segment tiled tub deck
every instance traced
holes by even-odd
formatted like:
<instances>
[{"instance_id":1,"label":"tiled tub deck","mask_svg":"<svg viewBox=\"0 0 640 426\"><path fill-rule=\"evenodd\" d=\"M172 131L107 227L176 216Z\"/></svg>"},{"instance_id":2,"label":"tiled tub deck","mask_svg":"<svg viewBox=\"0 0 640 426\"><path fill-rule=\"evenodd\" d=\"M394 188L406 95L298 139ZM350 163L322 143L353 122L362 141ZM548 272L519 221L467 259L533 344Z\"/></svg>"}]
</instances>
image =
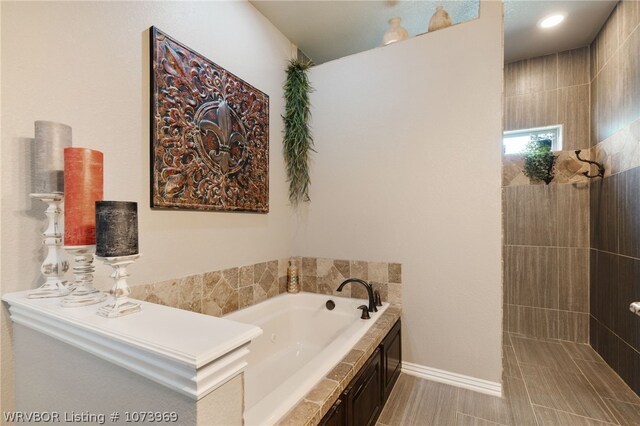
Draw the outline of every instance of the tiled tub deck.
<instances>
[{"instance_id":1,"label":"tiled tub deck","mask_svg":"<svg viewBox=\"0 0 640 426\"><path fill-rule=\"evenodd\" d=\"M397 305L391 305L386 310L375 322L367 332L341 361L296 405L280 420L279 425L286 426L308 426L317 425L329 410L382 341L401 316L401 308Z\"/></svg>"}]
</instances>

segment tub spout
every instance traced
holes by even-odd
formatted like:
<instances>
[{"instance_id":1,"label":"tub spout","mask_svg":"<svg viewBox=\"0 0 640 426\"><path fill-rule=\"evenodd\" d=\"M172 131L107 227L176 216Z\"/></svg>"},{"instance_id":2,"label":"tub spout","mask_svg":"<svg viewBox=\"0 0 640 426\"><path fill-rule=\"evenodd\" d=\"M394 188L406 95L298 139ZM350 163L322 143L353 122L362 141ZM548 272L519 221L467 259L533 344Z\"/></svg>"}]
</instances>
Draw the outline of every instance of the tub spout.
<instances>
[{"instance_id":1,"label":"tub spout","mask_svg":"<svg viewBox=\"0 0 640 426\"><path fill-rule=\"evenodd\" d=\"M349 278L341 283L337 290L339 292L341 292L343 288L346 284L353 283L357 283L362 285L366 288L368 296L368 312L377 312L375 300L373 290L370 284L363 280L355 278Z\"/></svg>"}]
</instances>

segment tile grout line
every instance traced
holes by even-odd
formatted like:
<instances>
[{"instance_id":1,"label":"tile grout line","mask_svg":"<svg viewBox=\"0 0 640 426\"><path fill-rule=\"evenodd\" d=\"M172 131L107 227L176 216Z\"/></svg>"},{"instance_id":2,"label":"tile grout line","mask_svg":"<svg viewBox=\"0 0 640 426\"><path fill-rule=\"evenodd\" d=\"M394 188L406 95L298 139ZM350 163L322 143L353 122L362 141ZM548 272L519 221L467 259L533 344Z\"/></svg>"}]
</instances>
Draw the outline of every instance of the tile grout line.
<instances>
[{"instance_id":1,"label":"tile grout line","mask_svg":"<svg viewBox=\"0 0 640 426\"><path fill-rule=\"evenodd\" d=\"M594 316L590 314L594 319L594 320L598 322L604 327L612 334L624 343L630 348L634 351L640 353L638 350L631 345L624 339L617 334L612 330L605 324L603 323ZM605 360L604 362L608 365L608 364ZM596 351L596 353L600 354ZM601 357L603 360L605 359Z\"/></svg>"},{"instance_id":2,"label":"tile grout line","mask_svg":"<svg viewBox=\"0 0 640 426\"><path fill-rule=\"evenodd\" d=\"M539 245L519 244L505 244L506 246L513 247L519 247L540 248L547 248L568 249L581 249L588 250L589 248L590 247L578 246L549 246Z\"/></svg>"},{"instance_id":3,"label":"tile grout line","mask_svg":"<svg viewBox=\"0 0 640 426\"><path fill-rule=\"evenodd\" d=\"M555 312L568 313L587 315L591 315L587 312L578 311L574 311L563 309L552 308L533 306L525 305L510 303L506 303L506 305L523 308L536 309ZM560 340L565 341L584 344L587 342L576 342L571 340L549 337L529 336L516 332L512 332L515 334L520 334L527 337L537 339L556 340Z\"/></svg>"},{"instance_id":4,"label":"tile grout line","mask_svg":"<svg viewBox=\"0 0 640 426\"><path fill-rule=\"evenodd\" d=\"M591 81L590 86L591 86L596 78L604 69L609 63L614 56L618 54L618 53L627 42L640 27L640 22L634 28L625 39L625 40L621 42L618 39L618 45L615 50L599 70L596 63L596 72ZM593 147L604 141L609 138L605 138L605 139L601 141L597 141ZM593 42L594 44L600 35L601 31L600 31ZM616 28L617 35L620 29ZM596 133L596 139L598 139L598 135ZM597 45L595 50L597 51ZM617 131L622 130L621 128ZM618 5L616 5L617 10ZM591 96L590 101L591 103ZM621 17L618 18L621 19ZM591 87L590 90L591 93Z\"/></svg>"},{"instance_id":5,"label":"tile grout line","mask_svg":"<svg viewBox=\"0 0 640 426\"><path fill-rule=\"evenodd\" d=\"M507 376L505 377L510 377L515 379L519 379L523 381L524 384L524 379L518 363L517 358L515 354L515 350L513 346L513 342L511 338L511 332L506 332L507 336L508 341L509 339L510 346L506 347L510 347L513 352L514 357L516 361L516 366L518 370L519 372L520 370L520 378L512 376ZM503 357L504 360L507 357ZM504 397L504 391L503 393L503 399ZM503 354L504 352L504 347L503 349ZM504 374L504 370L503 368L503 372Z\"/></svg>"},{"instance_id":6,"label":"tile grout line","mask_svg":"<svg viewBox=\"0 0 640 426\"><path fill-rule=\"evenodd\" d=\"M460 422L458 422L459 415L467 417L470 417L474 419L480 420L484 422L490 424L488 425L507 426L506 424L491 421L483 418L467 414L456 410L456 414L455 418L456 424L460 424Z\"/></svg>"},{"instance_id":7,"label":"tile grout line","mask_svg":"<svg viewBox=\"0 0 640 426\"><path fill-rule=\"evenodd\" d=\"M585 419L599 422L612 425L620 426L620 423L613 423L600 420L585 416L559 409L555 408L552 408L536 404L532 404L532 406L546 409L550 409L556 411L574 416L583 418Z\"/></svg>"},{"instance_id":8,"label":"tile grout line","mask_svg":"<svg viewBox=\"0 0 640 426\"><path fill-rule=\"evenodd\" d=\"M593 111L593 94L591 88L593 86L593 82L594 78L591 74L591 44L587 49L587 53L589 56L589 63L587 67L589 74L589 117L587 118L587 122L589 131L589 135L587 136L589 140L589 152L594 146L593 142L591 139L591 134L593 130L591 127ZM589 183L589 189L591 189L591 183Z\"/></svg>"},{"instance_id":9,"label":"tile grout line","mask_svg":"<svg viewBox=\"0 0 640 426\"><path fill-rule=\"evenodd\" d=\"M559 93L560 89L559 85L560 75L559 58L559 54L557 51L554 56L555 56L556 70L556 117L555 119L556 123L559 123L560 112ZM558 202L556 196L556 242L560 241L559 240L559 233L557 225L558 220ZM562 132L564 133L566 126L562 125ZM562 139L564 135L561 134L560 136Z\"/></svg>"},{"instance_id":10,"label":"tile grout line","mask_svg":"<svg viewBox=\"0 0 640 426\"><path fill-rule=\"evenodd\" d=\"M557 267L556 274L556 285L557 307L556 309L559 313L560 301L560 267L561 269L560 260L560 250L556 249L556 263ZM559 239L560 233L559 227L560 219L560 208L559 195L560 194L556 193L556 243L559 243L560 237ZM558 320L556 324L556 334L557 338L560 338L560 315L558 312Z\"/></svg>"},{"instance_id":11,"label":"tile grout line","mask_svg":"<svg viewBox=\"0 0 640 426\"><path fill-rule=\"evenodd\" d=\"M456 387L455 396L455 403L454 405L456 414L454 416L454 421L457 421L457 415L460 397L460 395L461 389Z\"/></svg>"},{"instance_id":12,"label":"tile grout line","mask_svg":"<svg viewBox=\"0 0 640 426\"><path fill-rule=\"evenodd\" d=\"M525 388L525 390L529 404L529 407L533 416L536 425L540 426L538 420L534 410L533 409L533 404L530 394L520 363L514 346L514 356L516 360L516 363L521 375L523 384ZM513 346L513 341L510 335L510 340ZM516 420L514 419L513 418L513 414L511 419Z\"/></svg>"},{"instance_id":13,"label":"tile grout line","mask_svg":"<svg viewBox=\"0 0 640 426\"><path fill-rule=\"evenodd\" d=\"M518 93L510 95L505 95L505 98L511 98L523 96L533 95L542 93L546 93L556 91L563 89L573 88L578 87L590 85L592 83L588 82L587 83L583 83L561 86L557 82L557 87L554 89L539 90L535 91L532 90L525 93Z\"/></svg>"},{"instance_id":14,"label":"tile grout line","mask_svg":"<svg viewBox=\"0 0 640 426\"><path fill-rule=\"evenodd\" d=\"M595 387L588 377L582 370L576 361L571 355L567 349L562 345L561 345L566 354L567 354L580 373L581 376L584 377L587 382L595 394L596 394L606 410L606 412L610 414L612 419L614 419L616 423L615 424L620 425L617 418L606 403L603 398L600 394L595 388Z\"/></svg>"},{"instance_id":15,"label":"tile grout line","mask_svg":"<svg viewBox=\"0 0 640 426\"><path fill-rule=\"evenodd\" d=\"M603 70L613 57L617 54L618 50L622 45L621 43L618 43L615 50L611 54L603 63L599 70L596 61L596 70L597 68L596 77ZM604 35L603 31L609 22L609 20L612 16L618 12L617 9L618 5L612 11L596 36L594 40L595 43L602 33L602 41L604 41ZM617 39L618 31L617 24L615 30L616 34L616 39ZM596 44L595 49L597 53L598 48L597 44ZM619 40L615 41L619 42Z\"/></svg>"},{"instance_id":16,"label":"tile grout line","mask_svg":"<svg viewBox=\"0 0 640 426\"><path fill-rule=\"evenodd\" d=\"M582 361L587 363L600 364L604 364L611 369L615 376L621 380L623 385L629 390L631 394L637 395L628 385L618 374L610 365L603 360L603 362L580 359ZM627 400L623 400L616 397L611 396L601 395L596 389L596 393L600 396L603 401L606 399L625 403L640 406L640 399L636 402L631 402ZM579 366L578 367L585 377L586 377L590 384L592 383L589 380L587 375L583 372Z\"/></svg>"},{"instance_id":17,"label":"tile grout line","mask_svg":"<svg viewBox=\"0 0 640 426\"><path fill-rule=\"evenodd\" d=\"M591 272L591 236L591 190L592 186L590 181L588 184L587 203L587 236L588 246L586 255L587 257L587 296L587 304L586 306L588 310L587 317L587 343L591 348L591 319L590 321L591 313L591 279L592 281ZM589 108L589 124L591 127L591 108ZM590 90L591 92L591 85Z\"/></svg>"},{"instance_id":18,"label":"tile grout line","mask_svg":"<svg viewBox=\"0 0 640 426\"><path fill-rule=\"evenodd\" d=\"M510 332L506 332L508 340L509 340L509 344L510 344L509 346L513 348L513 342L511 338L511 334ZM515 351L514 352L515 354Z\"/></svg>"},{"instance_id":19,"label":"tile grout line","mask_svg":"<svg viewBox=\"0 0 640 426\"><path fill-rule=\"evenodd\" d=\"M555 311L573 313L588 315L591 313L587 312L579 311L575 311L563 309L554 308L542 307L525 305L510 303L504 303L507 305L536 309ZM571 340L559 339L548 338L546 339L560 340L572 342ZM576 343L581 343L579 342L573 342Z\"/></svg>"},{"instance_id":20,"label":"tile grout line","mask_svg":"<svg viewBox=\"0 0 640 426\"><path fill-rule=\"evenodd\" d=\"M574 343L580 345L587 345L598 357L598 358L603 361L593 361L588 359L577 357L575 357L570 354L570 357L575 360L594 362L598 363L601 362L606 364L606 362L600 355L590 344L591 343L584 343L568 342L570 343Z\"/></svg>"},{"instance_id":21,"label":"tile grout line","mask_svg":"<svg viewBox=\"0 0 640 426\"><path fill-rule=\"evenodd\" d=\"M611 60L631 37L640 26L640 24L636 24L634 28L625 39L621 42L616 36L617 44L616 48L603 64L601 68L596 72L596 76L599 75L602 70L609 64ZM598 33L594 42L595 42L600 35L602 30L607 24L607 21ZM616 25L616 35L619 35L619 31L618 25L621 23L618 21ZM618 13L618 5L617 5L612 12L611 17L614 13ZM622 18L622 15L617 17L618 20ZM597 62L596 67L597 69ZM597 51L597 45L596 48Z\"/></svg>"},{"instance_id":22,"label":"tile grout line","mask_svg":"<svg viewBox=\"0 0 640 426\"><path fill-rule=\"evenodd\" d=\"M549 187L572 185L570 186L577 185L581 185L589 183L587 180L582 180L580 181L554 182L549 183ZM522 183L513 184L509 183L509 184L500 186L503 188L513 188L535 186L541 186L540 184ZM556 152L573 152L576 150L562 150L560 151L553 151ZM582 148L582 150L586 151L592 148ZM615 175L615 174L605 176L608 177ZM502 166L504 170L504 160ZM564 245L559 247L565 247ZM565 246L568 247L573 247L571 246ZM617 174L622 172L618 172Z\"/></svg>"},{"instance_id":23,"label":"tile grout line","mask_svg":"<svg viewBox=\"0 0 640 426\"><path fill-rule=\"evenodd\" d=\"M588 345L588 343L583 343L572 341L559 339L547 338L543 337L533 336L523 335L521 334L516 337L523 339L534 340L542 342L551 343L562 344L563 342L581 345ZM515 333L513 334L519 334L517 333L513 332ZM583 359L577 358L581 360ZM587 361L589 360L584 360Z\"/></svg>"},{"instance_id":24,"label":"tile grout line","mask_svg":"<svg viewBox=\"0 0 640 426\"><path fill-rule=\"evenodd\" d=\"M604 250L599 249L595 248L590 248L593 250L599 251L599 252L622 257L631 259L636 260L640 260L640 259L635 257L621 254Z\"/></svg>"},{"instance_id":25,"label":"tile grout line","mask_svg":"<svg viewBox=\"0 0 640 426\"><path fill-rule=\"evenodd\" d=\"M635 403L618 399L616 398L606 397L606 396L602 398L605 400L606 400L619 402L625 404L636 406L640 408L640 403Z\"/></svg>"}]
</instances>

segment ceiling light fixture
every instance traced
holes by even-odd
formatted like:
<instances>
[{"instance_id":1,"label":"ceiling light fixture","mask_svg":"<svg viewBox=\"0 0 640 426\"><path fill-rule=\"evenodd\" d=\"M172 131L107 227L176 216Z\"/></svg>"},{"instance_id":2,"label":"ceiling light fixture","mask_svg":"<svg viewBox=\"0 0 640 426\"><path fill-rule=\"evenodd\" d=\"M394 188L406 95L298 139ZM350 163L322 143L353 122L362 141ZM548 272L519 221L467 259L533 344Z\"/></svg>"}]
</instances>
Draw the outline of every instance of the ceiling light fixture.
<instances>
[{"instance_id":1,"label":"ceiling light fixture","mask_svg":"<svg viewBox=\"0 0 640 426\"><path fill-rule=\"evenodd\" d=\"M561 13L558 14L553 14L546 17L539 21L538 26L541 28L550 28L556 26L562 22L563 22L567 14Z\"/></svg>"}]
</instances>

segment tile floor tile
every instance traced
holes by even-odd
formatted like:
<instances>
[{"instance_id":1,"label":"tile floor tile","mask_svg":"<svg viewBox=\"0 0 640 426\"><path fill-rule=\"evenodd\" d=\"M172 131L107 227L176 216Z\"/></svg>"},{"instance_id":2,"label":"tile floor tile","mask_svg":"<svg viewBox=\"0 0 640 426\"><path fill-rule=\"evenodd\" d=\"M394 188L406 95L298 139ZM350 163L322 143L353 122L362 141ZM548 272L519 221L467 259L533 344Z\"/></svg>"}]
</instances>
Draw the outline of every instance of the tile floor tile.
<instances>
[{"instance_id":1,"label":"tile floor tile","mask_svg":"<svg viewBox=\"0 0 640 426\"><path fill-rule=\"evenodd\" d=\"M564 348L561 343L557 343L524 338L512 338L512 341L516 356L518 362L551 368L554 368L560 371L578 373L580 370Z\"/></svg>"},{"instance_id":2,"label":"tile floor tile","mask_svg":"<svg viewBox=\"0 0 640 426\"><path fill-rule=\"evenodd\" d=\"M603 426L610 425L613 423L607 423L596 420L578 416L573 414L548 408L534 405L533 407L536 417L539 426L556 426L560 425L583 426Z\"/></svg>"},{"instance_id":3,"label":"tile floor tile","mask_svg":"<svg viewBox=\"0 0 640 426\"><path fill-rule=\"evenodd\" d=\"M511 411L507 401L505 399L480 393L465 389L460 389L458 395L457 412L496 423L507 424L511 418Z\"/></svg>"},{"instance_id":4,"label":"tile floor tile","mask_svg":"<svg viewBox=\"0 0 640 426\"><path fill-rule=\"evenodd\" d=\"M576 360L576 362L583 373L599 395L603 397L636 404L640 404L640 399L613 370L605 362L595 362L580 360Z\"/></svg>"},{"instance_id":5,"label":"tile floor tile","mask_svg":"<svg viewBox=\"0 0 640 426\"><path fill-rule=\"evenodd\" d=\"M458 412L456 416L456 426L505 426L498 423L492 422L479 418L471 416L466 415Z\"/></svg>"},{"instance_id":6,"label":"tile floor tile","mask_svg":"<svg viewBox=\"0 0 640 426\"><path fill-rule=\"evenodd\" d=\"M503 394L509 405L511 413L511 424L516 425L535 425L536 423L535 416L531 406L530 401L524 381L510 377L506 377L503 381Z\"/></svg>"},{"instance_id":7,"label":"tile floor tile","mask_svg":"<svg viewBox=\"0 0 640 426\"><path fill-rule=\"evenodd\" d=\"M598 354L590 345L586 344L581 344L570 342L561 342L562 345L569 354L573 360L577 359L589 361L602 362L602 358Z\"/></svg>"},{"instance_id":8,"label":"tile floor tile","mask_svg":"<svg viewBox=\"0 0 640 426\"><path fill-rule=\"evenodd\" d=\"M564 425L569 426L640 425L640 399L588 345L544 339L532 339L505 332L503 344L504 368L502 377L503 399L403 374L402 373L378 421L377 426L424 426L428 425L489 426L503 425L528 426Z\"/></svg>"},{"instance_id":9,"label":"tile floor tile","mask_svg":"<svg viewBox=\"0 0 640 426\"><path fill-rule=\"evenodd\" d=\"M605 398L604 400L608 407L621 425L640 425L640 405L632 404L626 402L609 399Z\"/></svg>"},{"instance_id":10,"label":"tile floor tile","mask_svg":"<svg viewBox=\"0 0 640 426\"><path fill-rule=\"evenodd\" d=\"M532 404L563 411L606 422L616 422L610 412L594 389L583 375L551 368L533 365L520 364L528 393Z\"/></svg>"},{"instance_id":11,"label":"tile floor tile","mask_svg":"<svg viewBox=\"0 0 640 426\"><path fill-rule=\"evenodd\" d=\"M456 424L456 410L458 389L452 386L434 382L403 374L402 373L391 394L379 419L380 423L390 426L433 425L443 425Z\"/></svg>"}]
</instances>

